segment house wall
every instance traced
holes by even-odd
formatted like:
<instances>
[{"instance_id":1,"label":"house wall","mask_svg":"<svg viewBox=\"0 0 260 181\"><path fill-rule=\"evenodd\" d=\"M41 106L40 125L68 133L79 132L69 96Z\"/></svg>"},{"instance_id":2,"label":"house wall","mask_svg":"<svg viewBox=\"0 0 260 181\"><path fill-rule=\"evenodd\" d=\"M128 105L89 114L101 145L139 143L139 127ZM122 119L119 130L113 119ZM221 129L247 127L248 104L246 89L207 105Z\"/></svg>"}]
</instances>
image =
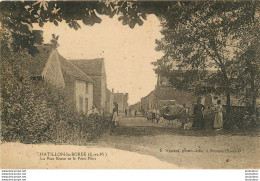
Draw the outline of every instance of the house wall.
<instances>
[{"instance_id":1,"label":"house wall","mask_svg":"<svg viewBox=\"0 0 260 181\"><path fill-rule=\"evenodd\" d=\"M118 111L120 112L124 112L125 109L128 105L128 94L119 93L115 93L114 96L114 103L115 101L118 105Z\"/></svg>"},{"instance_id":2,"label":"house wall","mask_svg":"<svg viewBox=\"0 0 260 181\"><path fill-rule=\"evenodd\" d=\"M93 105L93 84L91 83L86 83L86 81L76 80L75 83L75 97L77 110L81 112L87 113L89 114Z\"/></svg>"},{"instance_id":3,"label":"house wall","mask_svg":"<svg viewBox=\"0 0 260 181\"><path fill-rule=\"evenodd\" d=\"M60 63L59 58L59 56L57 50L53 50L50 54L50 55L47 61L42 73L42 77L48 82L54 85L59 87L63 87L64 89L65 85L64 79L63 77Z\"/></svg>"},{"instance_id":4,"label":"house wall","mask_svg":"<svg viewBox=\"0 0 260 181\"><path fill-rule=\"evenodd\" d=\"M75 87L76 93L75 91L76 95L76 104L77 110L81 112L85 112L86 108L85 110L85 103L86 87L86 83L87 82L83 81L76 80Z\"/></svg>"},{"instance_id":5,"label":"house wall","mask_svg":"<svg viewBox=\"0 0 260 181\"><path fill-rule=\"evenodd\" d=\"M93 81L94 79L93 88L93 105L95 105L95 106L100 113L101 109L101 77L99 76L90 76Z\"/></svg>"},{"instance_id":6,"label":"house wall","mask_svg":"<svg viewBox=\"0 0 260 181\"><path fill-rule=\"evenodd\" d=\"M113 99L114 96L112 92L108 91L107 90L106 100L105 111L111 113L113 112L113 106L114 108L113 104L114 98Z\"/></svg>"},{"instance_id":7,"label":"house wall","mask_svg":"<svg viewBox=\"0 0 260 181\"><path fill-rule=\"evenodd\" d=\"M115 101L118 105L118 111L121 112L123 111L123 94L119 93L121 94L116 93L114 96L114 103Z\"/></svg>"},{"instance_id":8,"label":"house wall","mask_svg":"<svg viewBox=\"0 0 260 181\"><path fill-rule=\"evenodd\" d=\"M94 76L88 75L94 80L93 87L93 105L95 105L97 109L101 114L104 109L105 109L106 99L106 84L105 77L103 76Z\"/></svg>"},{"instance_id":9,"label":"house wall","mask_svg":"<svg viewBox=\"0 0 260 181\"><path fill-rule=\"evenodd\" d=\"M114 93L110 94L110 107L109 105L110 109L109 108L111 114L113 112L114 104L113 106L114 99L114 95L112 94Z\"/></svg>"},{"instance_id":10,"label":"house wall","mask_svg":"<svg viewBox=\"0 0 260 181\"><path fill-rule=\"evenodd\" d=\"M76 102L75 95L76 97L75 90L75 78L66 74L67 73L63 73L64 80L65 84L65 88L66 96L70 96L68 97L73 100L74 104L74 106L76 106Z\"/></svg>"},{"instance_id":11,"label":"house wall","mask_svg":"<svg viewBox=\"0 0 260 181\"><path fill-rule=\"evenodd\" d=\"M100 102L101 106L101 109L102 107L103 111L105 110L106 100L106 89L107 91L106 84L106 79L105 75L102 75L101 78L101 104Z\"/></svg>"},{"instance_id":12,"label":"house wall","mask_svg":"<svg viewBox=\"0 0 260 181\"><path fill-rule=\"evenodd\" d=\"M87 83L86 86L87 84L87 88L88 90L85 96L86 99L87 97L88 103L86 104L85 102L85 106L86 105L89 105L85 107L85 112L89 114L91 113L91 111L93 104L93 83Z\"/></svg>"},{"instance_id":13,"label":"house wall","mask_svg":"<svg viewBox=\"0 0 260 181\"><path fill-rule=\"evenodd\" d=\"M126 93L125 95L124 93L123 106L123 112L128 106L128 93Z\"/></svg>"}]
</instances>

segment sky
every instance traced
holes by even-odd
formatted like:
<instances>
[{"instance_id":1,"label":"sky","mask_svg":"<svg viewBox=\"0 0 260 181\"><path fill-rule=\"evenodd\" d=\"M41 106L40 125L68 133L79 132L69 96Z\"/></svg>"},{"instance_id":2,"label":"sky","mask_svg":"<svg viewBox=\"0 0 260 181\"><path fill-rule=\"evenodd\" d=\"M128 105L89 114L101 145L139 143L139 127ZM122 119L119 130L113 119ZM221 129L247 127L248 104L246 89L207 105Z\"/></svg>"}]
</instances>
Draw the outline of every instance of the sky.
<instances>
[{"instance_id":1,"label":"sky","mask_svg":"<svg viewBox=\"0 0 260 181\"><path fill-rule=\"evenodd\" d=\"M66 24L62 22L57 26L51 24L47 24L42 28L36 26L35 29L42 29L45 43L50 42L52 33L53 34L59 35L59 41L60 46L58 49L59 53L68 59L85 59L104 58L107 78L107 86L111 91L113 88L115 92L129 93L129 98L128 102L130 105L140 101L140 99L150 93L155 87L157 79L152 67L151 62L154 62L162 56L162 52L157 52L155 49L156 45L154 40L162 38L160 31L161 29L159 21L155 15L148 15L147 19L142 26L136 25L134 29L131 29L128 25L123 27L122 22L118 21L117 16L110 18L109 17L100 15L102 22L93 26L87 26L79 22L81 29L77 30L72 29Z\"/></svg>"}]
</instances>

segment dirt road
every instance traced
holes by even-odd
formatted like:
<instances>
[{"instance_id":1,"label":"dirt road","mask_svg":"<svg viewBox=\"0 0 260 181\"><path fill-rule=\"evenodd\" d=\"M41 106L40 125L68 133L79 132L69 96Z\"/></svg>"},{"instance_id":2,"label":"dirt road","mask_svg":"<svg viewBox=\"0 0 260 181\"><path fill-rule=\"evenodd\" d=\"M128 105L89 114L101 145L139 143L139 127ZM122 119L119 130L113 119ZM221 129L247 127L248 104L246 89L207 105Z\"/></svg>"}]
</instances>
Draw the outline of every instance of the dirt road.
<instances>
[{"instance_id":1,"label":"dirt road","mask_svg":"<svg viewBox=\"0 0 260 181\"><path fill-rule=\"evenodd\" d=\"M153 156L163 161L186 168L205 168L210 169L235 168L239 169L246 168L260 168L259 156L260 158L259 149L259 136L257 132L228 131L224 130L220 131L206 131L186 130L184 131L177 128L166 127L165 124L156 124L146 120L144 117L121 117L119 123L120 126L116 127L111 133L104 136L95 142L97 144L107 147L111 147L124 150L136 152L147 155Z\"/></svg>"}]
</instances>

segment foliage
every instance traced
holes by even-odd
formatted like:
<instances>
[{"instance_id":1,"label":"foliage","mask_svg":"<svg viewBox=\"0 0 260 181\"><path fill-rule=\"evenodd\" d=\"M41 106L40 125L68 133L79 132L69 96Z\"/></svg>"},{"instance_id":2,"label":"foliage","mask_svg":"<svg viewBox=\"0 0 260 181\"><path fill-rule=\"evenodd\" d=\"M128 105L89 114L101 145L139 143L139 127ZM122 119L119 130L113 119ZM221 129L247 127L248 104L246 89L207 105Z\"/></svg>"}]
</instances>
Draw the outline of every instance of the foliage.
<instances>
[{"instance_id":1,"label":"foliage","mask_svg":"<svg viewBox=\"0 0 260 181\"><path fill-rule=\"evenodd\" d=\"M257 63L247 74L245 70L252 64L246 64L249 54L244 53L248 50L252 50L249 45L253 42L257 43L256 47L259 47L259 41L256 41L256 34L259 34L256 28L254 34L248 37L240 35L249 34L248 27L254 27L259 27L259 2L252 1L242 2L234 2L230 1L226 2L210 2L200 1L198 2L185 2L169 7L169 11L161 16L163 29L162 32L164 38L156 43L158 44L157 51L163 51L165 55L161 59L154 63L157 72L168 74L173 84L181 90L186 89L192 90L199 94L215 93L216 94L225 94L227 98L227 112L230 112L230 98L231 94L238 95L241 91L238 86L242 86L240 82L244 81L247 87L249 83L248 73L257 74ZM258 60L255 56L251 62L257 62ZM253 92L257 91L256 85L253 85ZM247 76L240 76L241 71L247 75ZM241 43L245 48L241 50ZM245 60L242 63L241 59Z\"/></svg>"},{"instance_id":2,"label":"foliage","mask_svg":"<svg viewBox=\"0 0 260 181\"><path fill-rule=\"evenodd\" d=\"M28 52L33 55L38 52L36 47L33 45L35 44L33 34L31 30L33 29L33 24L36 23L41 27L43 27L45 23L50 22L58 26L60 22L65 21L69 27L77 30L81 27L78 21L82 21L86 25L91 26L102 21L99 15L106 15L112 18L114 15L118 15L118 20L122 22L123 25L128 25L132 28L134 28L136 24L142 25L144 20L146 20L146 14L149 13L156 12L156 3L149 4L145 2L119 1L108 0L106 1L91 1L87 2L81 1L76 2L68 1L50 1L41 0L37 1L4 1L0 2L0 18L2 25L2 27L10 32L12 38L9 39L9 43L14 51L18 52L24 49L28 49ZM163 7L167 7L165 2Z\"/></svg>"},{"instance_id":3,"label":"foliage","mask_svg":"<svg viewBox=\"0 0 260 181\"><path fill-rule=\"evenodd\" d=\"M224 115L224 128L231 129L239 129L243 130L248 129L252 129L259 128L259 115L257 114L250 114L250 111L252 110L248 109L244 108L244 109L233 110L229 119L228 121Z\"/></svg>"},{"instance_id":4,"label":"foliage","mask_svg":"<svg viewBox=\"0 0 260 181\"><path fill-rule=\"evenodd\" d=\"M34 58L25 51L18 53L11 52L7 50L1 52L1 69L2 101L1 130L2 141L19 141L23 143L40 143L49 142L57 144L65 143L72 144L86 143L88 141L95 138L100 135L109 130L111 121L109 118L98 116L86 117L78 113L74 105L73 99L63 90L58 89L54 86L40 80L35 80L31 79L29 71L27 68L29 62Z\"/></svg>"},{"instance_id":5,"label":"foliage","mask_svg":"<svg viewBox=\"0 0 260 181\"><path fill-rule=\"evenodd\" d=\"M241 40L239 44L239 50L235 54L235 59L236 61L234 66L236 70L237 79L235 81L236 91L236 95L242 97L244 101L250 108L250 114L256 113L256 100L259 96L258 92L260 85L259 86L260 74L260 68L259 70L260 62L260 21L259 17L252 20L255 22L245 25L243 28L245 29L242 31L237 31L237 36L241 37Z\"/></svg>"},{"instance_id":6,"label":"foliage","mask_svg":"<svg viewBox=\"0 0 260 181\"><path fill-rule=\"evenodd\" d=\"M53 44L55 48L59 47L59 43L58 42L59 36L58 36L54 34L52 34L51 44Z\"/></svg>"}]
</instances>

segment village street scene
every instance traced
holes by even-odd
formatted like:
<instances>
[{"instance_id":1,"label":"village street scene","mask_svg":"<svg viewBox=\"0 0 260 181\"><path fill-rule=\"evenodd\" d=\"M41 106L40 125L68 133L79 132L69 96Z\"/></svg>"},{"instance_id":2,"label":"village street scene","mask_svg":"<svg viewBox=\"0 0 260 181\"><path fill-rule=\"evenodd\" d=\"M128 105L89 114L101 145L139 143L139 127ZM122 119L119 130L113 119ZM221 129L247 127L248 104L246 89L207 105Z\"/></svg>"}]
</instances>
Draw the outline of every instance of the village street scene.
<instances>
[{"instance_id":1,"label":"village street scene","mask_svg":"<svg viewBox=\"0 0 260 181\"><path fill-rule=\"evenodd\" d=\"M232 169L259 168L259 112L260 104L259 93L259 26L259 3L254 1L242 2L183 2L179 1L167 2L134 2L126 1L86 2L54 2L39 1L35 2L1 2L1 95L1 168L61 169L108 168L138 168L211 169ZM54 162L49 156L45 157L47 153L88 153L89 156L77 157L77 161L69 160L65 162L59 159Z\"/></svg>"}]
</instances>

